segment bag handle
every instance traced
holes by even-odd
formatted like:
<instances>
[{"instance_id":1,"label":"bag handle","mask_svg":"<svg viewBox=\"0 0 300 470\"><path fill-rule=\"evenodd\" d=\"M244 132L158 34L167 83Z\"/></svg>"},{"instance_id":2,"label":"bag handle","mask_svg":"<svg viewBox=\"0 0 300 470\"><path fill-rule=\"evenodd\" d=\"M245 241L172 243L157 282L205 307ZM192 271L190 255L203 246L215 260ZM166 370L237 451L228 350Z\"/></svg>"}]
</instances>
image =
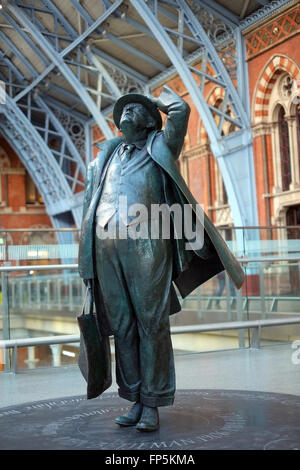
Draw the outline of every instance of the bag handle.
<instances>
[{"instance_id":1,"label":"bag handle","mask_svg":"<svg viewBox=\"0 0 300 470\"><path fill-rule=\"evenodd\" d=\"M85 314L85 309L88 297L89 297L89 306L88 315L92 315L93 313L93 298L92 291L91 287L87 287L83 303L82 308L82 314Z\"/></svg>"}]
</instances>

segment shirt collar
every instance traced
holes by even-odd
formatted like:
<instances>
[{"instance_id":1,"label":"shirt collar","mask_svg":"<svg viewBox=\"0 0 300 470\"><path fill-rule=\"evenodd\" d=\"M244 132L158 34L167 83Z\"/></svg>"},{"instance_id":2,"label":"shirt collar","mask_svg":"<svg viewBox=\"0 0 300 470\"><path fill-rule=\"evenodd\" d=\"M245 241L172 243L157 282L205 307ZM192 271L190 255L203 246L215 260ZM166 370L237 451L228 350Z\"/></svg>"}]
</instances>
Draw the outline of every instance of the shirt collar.
<instances>
[{"instance_id":1,"label":"shirt collar","mask_svg":"<svg viewBox=\"0 0 300 470\"><path fill-rule=\"evenodd\" d=\"M148 138L144 139L143 139L132 143L132 146L133 144L135 148L136 147L140 150L145 146L147 139ZM125 141L123 141L123 149L125 145L127 145Z\"/></svg>"},{"instance_id":2,"label":"shirt collar","mask_svg":"<svg viewBox=\"0 0 300 470\"><path fill-rule=\"evenodd\" d=\"M140 150L145 146L147 139L143 139L143 140L138 141L133 144Z\"/></svg>"}]
</instances>

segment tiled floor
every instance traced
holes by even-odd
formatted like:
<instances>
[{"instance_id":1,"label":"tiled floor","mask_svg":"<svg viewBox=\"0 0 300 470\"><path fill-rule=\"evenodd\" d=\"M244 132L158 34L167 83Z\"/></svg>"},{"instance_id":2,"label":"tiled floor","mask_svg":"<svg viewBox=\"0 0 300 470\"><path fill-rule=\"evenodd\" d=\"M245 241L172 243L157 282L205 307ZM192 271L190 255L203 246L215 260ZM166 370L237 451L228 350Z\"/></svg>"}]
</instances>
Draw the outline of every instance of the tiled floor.
<instances>
[{"instance_id":1,"label":"tiled floor","mask_svg":"<svg viewBox=\"0 0 300 470\"><path fill-rule=\"evenodd\" d=\"M176 356L176 369L177 389L218 389L259 391L300 395L300 364L292 363L292 355L295 351L290 344L264 347L258 350L250 349L210 352L199 354L191 354ZM23 403L85 394L86 389L84 381L77 366L61 366L63 367L36 369L20 372L15 375L11 373L0 373L0 408ZM108 392L117 391L115 380Z\"/></svg>"}]
</instances>

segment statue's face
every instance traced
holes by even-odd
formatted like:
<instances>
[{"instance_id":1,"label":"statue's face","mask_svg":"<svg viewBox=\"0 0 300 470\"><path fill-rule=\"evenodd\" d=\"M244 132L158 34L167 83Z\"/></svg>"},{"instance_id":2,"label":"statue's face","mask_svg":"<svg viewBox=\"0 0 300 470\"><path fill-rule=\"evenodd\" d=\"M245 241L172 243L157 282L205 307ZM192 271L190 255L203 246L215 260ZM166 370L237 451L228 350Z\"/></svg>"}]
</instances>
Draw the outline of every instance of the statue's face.
<instances>
[{"instance_id":1,"label":"statue's face","mask_svg":"<svg viewBox=\"0 0 300 470\"><path fill-rule=\"evenodd\" d=\"M121 116L120 121L120 129L128 127L132 127L137 130L146 128L150 120L154 121L153 119L147 110L142 104L138 103L129 103L124 106Z\"/></svg>"}]
</instances>

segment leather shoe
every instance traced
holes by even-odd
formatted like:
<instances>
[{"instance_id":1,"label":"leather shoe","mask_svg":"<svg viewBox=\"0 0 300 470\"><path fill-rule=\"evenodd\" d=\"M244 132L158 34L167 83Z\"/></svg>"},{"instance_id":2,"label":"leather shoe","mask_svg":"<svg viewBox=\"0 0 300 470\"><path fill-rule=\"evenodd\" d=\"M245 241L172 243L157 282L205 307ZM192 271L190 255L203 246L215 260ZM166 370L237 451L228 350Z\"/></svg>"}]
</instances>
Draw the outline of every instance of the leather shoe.
<instances>
[{"instance_id":1,"label":"leather shoe","mask_svg":"<svg viewBox=\"0 0 300 470\"><path fill-rule=\"evenodd\" d=\"M143 432L147 432L156 431L159 427L159 418L158 409L155 407L148 407L144 405L143 407L143 411L140 419L137 425L136 424L136 429Z\"/></svg>"},{"instance_id":2,"label":"leather shoe","mask_svg":"<svg viewBox=\"0 0 300 470\"><path fill-rule=\"evenodd\" d=\"M142 403L138 402L136 402L131 408L129 412L126 415L120 416L115 419L115 423L120 425L121 426L131 426L136 425L139 421L142 413L143 407Z\"/></svg>"}]
</instances>

